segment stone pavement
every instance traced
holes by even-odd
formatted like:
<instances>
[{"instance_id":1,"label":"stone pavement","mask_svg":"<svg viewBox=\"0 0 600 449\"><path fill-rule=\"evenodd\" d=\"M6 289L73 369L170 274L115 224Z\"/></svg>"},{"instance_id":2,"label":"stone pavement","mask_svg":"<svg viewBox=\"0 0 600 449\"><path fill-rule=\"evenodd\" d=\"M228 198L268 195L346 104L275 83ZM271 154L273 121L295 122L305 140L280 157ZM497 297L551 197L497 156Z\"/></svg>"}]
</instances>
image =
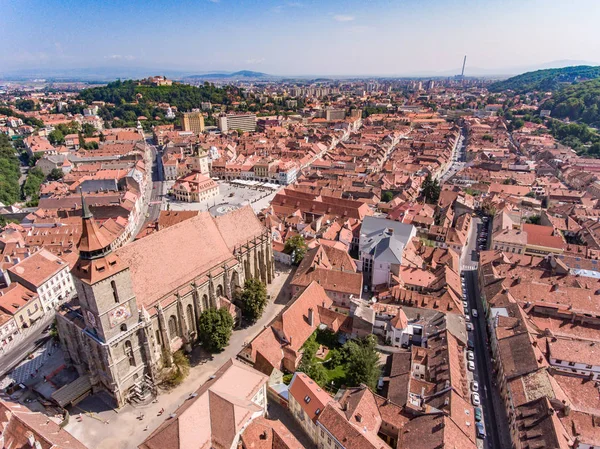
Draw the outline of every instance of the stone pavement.
<instances>
[{"instance_id":1,"label":"stone pavement","mask_svg":"<svg viewBox=\"0 0 600 449\"><path fill-rule=\"evenodd\" d=\"M33 386L42 380L44 375L48 374L59 366L64 364L63 355L60 347L56 347L53 339L49 339L45 344L33 352L31 358L27 358L22 362L11 372L5 377L18 383L22 383L28 386Z\"/></svg>"},{"instance_id":2,"label":"stone pavement","mask_svg":"<svg viewBox=\"0 0 600 449\"><path fill-rule=\"evenodd\" d=\"M190 373L182 385L168 392L160 392L156 403L136 407L129 405L118 411L108 409L97 397L90 397L71 409L71 420L65 428L89 448L100 449L122 449L135 448L173 412L221 366L229 359L236 356L245 343L249 342L273 320L285 306L290 299L291 291L288 284L292 276L289 268L282 272L283 267L275 266L279 273L268 288L268 293L276 300L270 302L261 318L251 327L235 330L231 337L229 346L221 353L210 356L190 369ZM78 422L74 415L83 413L83 422ZM157 416L160 408L166 409L162 416ZM141 413L145 415L143 420L138 419Z\"/></svg>"}]
</instances>

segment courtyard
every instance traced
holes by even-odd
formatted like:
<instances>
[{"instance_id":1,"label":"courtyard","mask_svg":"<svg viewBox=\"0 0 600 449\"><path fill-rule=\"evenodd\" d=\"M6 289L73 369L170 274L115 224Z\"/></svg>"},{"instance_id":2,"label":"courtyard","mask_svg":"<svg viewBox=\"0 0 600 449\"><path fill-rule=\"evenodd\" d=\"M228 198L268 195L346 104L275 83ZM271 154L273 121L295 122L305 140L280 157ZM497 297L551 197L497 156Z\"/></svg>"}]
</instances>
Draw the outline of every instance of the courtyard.
<instances>
[{"instance_id":1,"label":"courtyard","mask_svg":"<svg viewBox=\"0 0 600 449\"><path fill-rule=\"evenodd\" d=\"M210 199L198 202L186 202L176 201L171 195L164 195L162 201L161 209L178 211L183 210L190 210L209 211L214 216L222 215L230 211L250 204L255 212L259 212L270 204L271 201L281 186L276 186L272 184L266 185L258 183L254 185L244 184L239 181L231 181L217 180L219 191L217 195ZM167 192L173 186L174 181L165 182Z\"/></svg>"}]
</instances>

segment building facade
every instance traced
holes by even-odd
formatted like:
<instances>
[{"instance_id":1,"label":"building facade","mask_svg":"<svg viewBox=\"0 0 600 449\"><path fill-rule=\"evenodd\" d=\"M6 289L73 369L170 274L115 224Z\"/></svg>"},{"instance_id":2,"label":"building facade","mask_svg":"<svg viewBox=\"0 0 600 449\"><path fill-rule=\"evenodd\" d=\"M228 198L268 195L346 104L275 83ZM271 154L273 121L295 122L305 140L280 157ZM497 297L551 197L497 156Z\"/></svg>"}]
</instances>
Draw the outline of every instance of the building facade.
<instances>
[{"instance_id":1,"label":"building facade","mask_svg":"<svg viewBox=\"0 0 600 449\"><path fill-rule=\"evenodd\" d=\"M92 391L104 390L110 394L119 408L129 401L147 397L155 391L154 383L161 368L172 365L172 354L179 349L189 351L198 338L198 318L205 309L228 303L247 278L254 277L268 284L272 281L274 269L270 237L248 206L213 219L207 212L113 251L110 247L110 240L96 224L88 209L84 206L83 231L79 246L80 258L73 270L78 297L62 307L57 315L59 335L69 361L82 376L89 376Z\"/></svg>"},{"instance_id":2,"label":"building facade","mask_svg":"<svg viewBox=\"0 0 600 449\"><path fill-rule=\"evenodd\" d=\"M201 112L189 112L183 114L182 121L182 127L184 131L193 132L197 134L204 132L204 118Z\"/></svg>"},{"instance_id":3,"label":"building facade","mask_svg":"<svg viewBox=\"0 0 600 449\"><path fill-rule=\"evenodd\" d=\"M256 115L252 114L244 114L240 115L223 115L219 117L218 125L220 130L223 132L240 130L244 132L254 132L256 129L257 120L256 119Z\"/></svg>"}]
</instances>

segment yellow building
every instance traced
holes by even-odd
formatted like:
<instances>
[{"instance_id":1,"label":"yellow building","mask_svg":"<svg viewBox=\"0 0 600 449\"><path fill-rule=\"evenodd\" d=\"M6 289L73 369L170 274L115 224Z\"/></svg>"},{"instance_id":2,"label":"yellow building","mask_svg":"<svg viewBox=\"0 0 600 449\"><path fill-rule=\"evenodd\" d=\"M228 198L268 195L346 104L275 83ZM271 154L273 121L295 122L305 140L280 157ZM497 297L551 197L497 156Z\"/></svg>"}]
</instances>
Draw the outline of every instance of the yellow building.
<instances>
[{"instance_id":1,"label":"yellow building","mask_svg":"<svg viewBox=\"0 0 600 449\"><path fill-rule=\"evenodd\" d=\"M198 112L183 113L182 123L183 131L189 131L198 134L202 133L204 130L204 119L202 113Z\"/></svg>"}]
</instances>

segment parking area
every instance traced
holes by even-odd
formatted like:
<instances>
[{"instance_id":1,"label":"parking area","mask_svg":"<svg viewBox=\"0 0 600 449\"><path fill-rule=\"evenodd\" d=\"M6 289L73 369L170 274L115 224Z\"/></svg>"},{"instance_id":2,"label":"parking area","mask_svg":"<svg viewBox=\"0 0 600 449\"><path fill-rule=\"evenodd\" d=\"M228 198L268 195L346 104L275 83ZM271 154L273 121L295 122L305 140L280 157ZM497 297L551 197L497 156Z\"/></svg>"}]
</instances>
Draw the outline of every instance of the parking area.
<instances>
[{"instance_id":1,"label":"parking area","mask_svg":"<svg viewBox=\"0 0 600 449\"><path fill-rule=\"evenodd\" d=\"M271 201L279 189L276 188L272 185L266 186L261 184L251 185L245 185L231 181L218 180L217 183L219 187L219 193L211 199L199 202L184 202L176 201L171 195L163 195L161 210L191 210L210 211L214 216L221 215L230 211L250 204L255 212L259 212L270 204ZM166 182L167 191L172 187L174 181Z\"/></svg>"}]
</instances>

